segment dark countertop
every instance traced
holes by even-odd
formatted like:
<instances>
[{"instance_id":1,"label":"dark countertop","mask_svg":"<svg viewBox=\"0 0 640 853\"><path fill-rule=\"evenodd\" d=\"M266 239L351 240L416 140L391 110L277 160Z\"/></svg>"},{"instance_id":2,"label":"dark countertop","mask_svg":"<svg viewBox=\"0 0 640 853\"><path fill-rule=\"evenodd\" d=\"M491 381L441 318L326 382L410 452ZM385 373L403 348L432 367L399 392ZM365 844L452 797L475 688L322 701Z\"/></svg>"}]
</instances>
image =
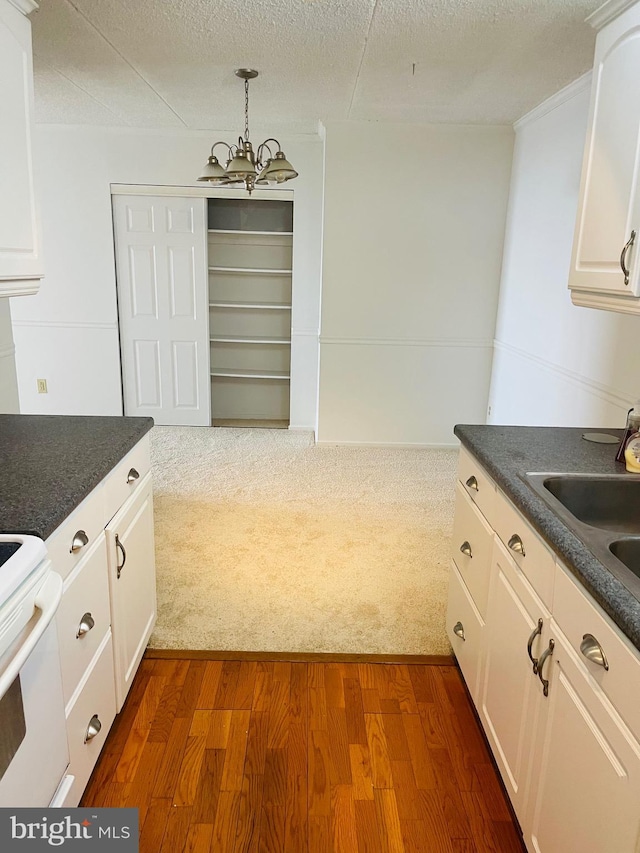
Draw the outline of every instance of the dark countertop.
<instances>
[{"instance_id":1,"label":"dark countertop","mask_svg":"<svg viewBox=\"0 0 640 853\"><path fill-rule=\"evenodd\" d=\"M0 532L33 534L45 540L153 426L153 418L82 416L0 415Z\"/></svg>"},{"instance_id":2,"label":"dark countertop","mask_svg":"<svg viewBox=\"0 0 640 853\"><path fill-rule=\"evenodd\" d=\"M583 440L582 433L600 431L621 437L623 431L613 429L456 425L454 432L461 442L478 460L499 486L635 646L640 650L640 601L619 581L612 575L576 534L570 531L560 518L531 488L522 478L526 472L565 472L569 473L620 474L625 472L624 465L615 462L616 445L597 444Z\"/></svg>"}]
</instances>

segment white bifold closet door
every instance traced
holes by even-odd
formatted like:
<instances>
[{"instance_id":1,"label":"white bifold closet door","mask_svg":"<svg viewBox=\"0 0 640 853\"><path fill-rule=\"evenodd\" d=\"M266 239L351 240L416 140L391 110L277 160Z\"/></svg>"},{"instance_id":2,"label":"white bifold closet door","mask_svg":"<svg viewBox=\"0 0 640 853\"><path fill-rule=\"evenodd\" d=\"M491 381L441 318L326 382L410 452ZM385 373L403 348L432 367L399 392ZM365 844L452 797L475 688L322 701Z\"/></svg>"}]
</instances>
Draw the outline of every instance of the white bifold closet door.
<instances>
[{"instance_id":1,"label":"white bifold closet door","mask_svg":"<svg viewBox=\"0 0 640 853\"><path fill-rule=\"evenodd\" d=\"M208 282L206 236L205 199L170 197L115 195L113 201L124 406L125 415L151 416L161 425L211 425L208 337Z\"/></svg>"}]
</instances>

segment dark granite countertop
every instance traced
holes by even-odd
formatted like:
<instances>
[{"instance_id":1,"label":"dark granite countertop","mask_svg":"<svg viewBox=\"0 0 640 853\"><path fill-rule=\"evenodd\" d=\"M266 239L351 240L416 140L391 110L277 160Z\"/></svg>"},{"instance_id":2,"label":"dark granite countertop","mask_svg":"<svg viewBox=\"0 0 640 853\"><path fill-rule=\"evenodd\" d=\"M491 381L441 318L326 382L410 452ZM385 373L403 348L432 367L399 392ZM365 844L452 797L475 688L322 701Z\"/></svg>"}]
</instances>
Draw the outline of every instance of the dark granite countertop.
<instances>
[{"instance_id":1,"label":"dark granite countertop","mask_svg":"<svg viewBox=\"0 0 640 853\"><path fill-rule=\"evenodd\" d=\"M0 415L0 532L32 534L46 539L125 455L153 426L153 418L79 416Z\"/></svg>"},{"instance_id":2,"label":"dark granite countertop","mask_svg":"<svg viewBox=\"0 0 640 853\"><path fill-rule=\"evenodd\" d=\"M605 474L624 474L624 466L615 462L616 445L598 444L586 441L581 436L586 432L602 431L620 437L623 432L613 429L463 425L456 425L454 432L461 442L478 460L499 486L635 646L640 650L640 601L608 571L577 535L570 531L560 518L530 487L522 477L528 472L559 472Z\"/></svg>"}]
</instances>

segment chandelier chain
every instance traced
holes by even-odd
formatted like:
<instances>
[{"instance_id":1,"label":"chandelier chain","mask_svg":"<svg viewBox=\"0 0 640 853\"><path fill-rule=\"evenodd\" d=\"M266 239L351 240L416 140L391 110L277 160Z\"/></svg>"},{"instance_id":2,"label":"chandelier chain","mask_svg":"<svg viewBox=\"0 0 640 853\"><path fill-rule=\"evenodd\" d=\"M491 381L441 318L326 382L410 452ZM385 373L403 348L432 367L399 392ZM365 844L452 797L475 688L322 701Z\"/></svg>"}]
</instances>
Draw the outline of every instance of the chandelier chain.
<instances>
[{"instance_id":1,"label":"chandelier chain","mask_svg":"<svg viewBox=\"0 0 640 853\"><path fill-rule=\"evenodd\" d=\"M247 78L245 81L245 141L249 141L249 119L248 115L249 103L249 81Z\"/></svg>"}]
</instances>

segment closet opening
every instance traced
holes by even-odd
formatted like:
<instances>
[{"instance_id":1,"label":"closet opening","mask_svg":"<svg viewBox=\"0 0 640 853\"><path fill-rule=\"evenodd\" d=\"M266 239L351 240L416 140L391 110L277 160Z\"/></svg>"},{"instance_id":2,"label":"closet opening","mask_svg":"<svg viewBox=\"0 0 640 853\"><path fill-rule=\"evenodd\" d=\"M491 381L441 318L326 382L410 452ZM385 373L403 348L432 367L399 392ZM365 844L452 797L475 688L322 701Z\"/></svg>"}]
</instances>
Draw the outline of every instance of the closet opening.
<instances>
[{"instance_id":1,"label":"closet opening","mask_svg":"<svg viewBox=\"0 0 640 853\"><path fill-rule=\"evenodd\" d=\"M290 415L293 202L267 199L209 198L207 205L207 226L211 419L212 426L288 428Z\"/></svg>"}]
</instances>

